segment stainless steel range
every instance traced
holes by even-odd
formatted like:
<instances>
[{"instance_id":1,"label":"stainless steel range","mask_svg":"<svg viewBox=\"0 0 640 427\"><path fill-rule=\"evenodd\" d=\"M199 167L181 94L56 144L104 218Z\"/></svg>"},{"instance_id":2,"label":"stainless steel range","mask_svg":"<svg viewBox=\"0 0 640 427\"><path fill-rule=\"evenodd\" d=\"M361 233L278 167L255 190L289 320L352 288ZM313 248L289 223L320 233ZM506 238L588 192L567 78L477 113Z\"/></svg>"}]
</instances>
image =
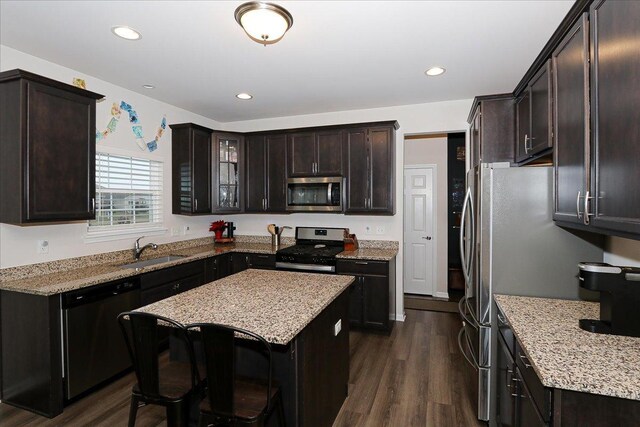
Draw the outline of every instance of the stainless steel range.
<instances>
[{"instance_id":1,"label":"stainless steel range","mask_svg":"<svg viewBox=\"0 0 640 427\"><path fill-rule=\"evenodd\" d=\"M282 270L315 272L334 273L336 265L336 255L343 251L345 230L344 228L327 228L305 227L296 227L296 245L278 250L276 253L276 268Z\"/></svg>"}]
</instances>

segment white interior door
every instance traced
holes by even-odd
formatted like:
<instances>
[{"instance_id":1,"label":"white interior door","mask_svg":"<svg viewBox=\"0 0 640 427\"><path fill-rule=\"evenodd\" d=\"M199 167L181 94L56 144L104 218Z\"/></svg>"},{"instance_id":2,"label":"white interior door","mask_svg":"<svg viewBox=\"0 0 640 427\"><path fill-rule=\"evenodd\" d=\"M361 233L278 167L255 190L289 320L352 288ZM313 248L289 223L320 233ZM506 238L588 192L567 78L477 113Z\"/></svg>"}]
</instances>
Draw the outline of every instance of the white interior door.
<instances>
[{"instance_id":1,"label":"white interior door","mask_svg":"<svg viewBox=\"0 0 640 427\"><path fill-rule=\"evenodd\" d=\"M405 167L404 173L404 292L412 294L434 295L435 291L434 287L436 274L434 257L436 244L434 217L435 207L435 187L436 165L415 167Z\"/></svg>"}]
</instances>

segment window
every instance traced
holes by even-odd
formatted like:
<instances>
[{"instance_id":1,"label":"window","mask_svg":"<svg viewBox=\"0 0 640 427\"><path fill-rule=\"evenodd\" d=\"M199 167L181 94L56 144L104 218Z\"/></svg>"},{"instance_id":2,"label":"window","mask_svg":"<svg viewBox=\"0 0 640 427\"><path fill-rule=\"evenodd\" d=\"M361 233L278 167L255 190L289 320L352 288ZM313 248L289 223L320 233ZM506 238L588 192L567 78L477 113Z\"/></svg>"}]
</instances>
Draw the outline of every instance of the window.
<instances>
[{"instance_id":1,"label":"window","mask_svg":"<svg viewBox=\"0 0 640 427\"><path fill-rule=\"evenodd\" d=\"M156 228L162 226L162 162L158 161L104 153L96 153L96 219L89 221L89 233L95 233L103 231L134 230Z\"/></svg>"}]
</instances>

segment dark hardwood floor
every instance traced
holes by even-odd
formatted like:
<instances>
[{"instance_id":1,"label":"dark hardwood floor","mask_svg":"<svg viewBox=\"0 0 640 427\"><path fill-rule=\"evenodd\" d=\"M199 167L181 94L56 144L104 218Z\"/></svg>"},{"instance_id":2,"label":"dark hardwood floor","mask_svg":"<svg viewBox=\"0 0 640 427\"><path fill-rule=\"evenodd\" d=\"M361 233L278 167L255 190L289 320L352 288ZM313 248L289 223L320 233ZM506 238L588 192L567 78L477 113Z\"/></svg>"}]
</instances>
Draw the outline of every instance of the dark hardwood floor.
<instances>
[{"instance_id":1,"label":"dark hardwood floor","mask_svg":"<svg viewBox=\"0 0 640 427\"><path fill-rule=\"evenodd\" d=\"M471 394L471 373L457 347L457 334L461 322L456 314L425 311L407 310L407 320L403 323L397 323L390 336L357 332L351 332L351 360L349 394L333 426L468 426L483 425L475 419L475 403ZM4 404L0 404L0 426L124 426L127 422L130 388L133 381L132 373L67 407L62 415L50 420ZM148 406L139 409L136 426L155 426L166 425L163 408Z\"/></svg>"}]
</instances>

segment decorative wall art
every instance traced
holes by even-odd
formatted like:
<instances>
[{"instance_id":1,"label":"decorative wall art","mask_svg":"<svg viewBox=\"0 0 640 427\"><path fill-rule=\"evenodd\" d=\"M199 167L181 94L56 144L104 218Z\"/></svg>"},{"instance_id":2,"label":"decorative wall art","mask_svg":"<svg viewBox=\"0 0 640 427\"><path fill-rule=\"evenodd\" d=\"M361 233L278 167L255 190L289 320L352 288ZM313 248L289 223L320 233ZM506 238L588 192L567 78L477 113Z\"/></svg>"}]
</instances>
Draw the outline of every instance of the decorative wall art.
<instances>
[{"instance_id":1,"label":"decorative wall art","mask_svg":"<svg viewBox=\"0 0 640 427\"><path fill-rule=\"evenodd\" d=\"M96 143L107 138L109 134L115 133L117 126L122 115L122 111L124 111L128 114L128 118L137 145L142 151L147 150L151 153L157 149L157 143L164 133L166 126L166 116L163 116L160 126L159 126L154 138L150 141L145 143L144 139L145 139L142 125L139 124L139 116L133 107L125 101L121 101L119 105L117 103L113 103L111 110L111 118L105 130L101 132L99 131L96 132Z\"/></svg>"}]
</instances>

